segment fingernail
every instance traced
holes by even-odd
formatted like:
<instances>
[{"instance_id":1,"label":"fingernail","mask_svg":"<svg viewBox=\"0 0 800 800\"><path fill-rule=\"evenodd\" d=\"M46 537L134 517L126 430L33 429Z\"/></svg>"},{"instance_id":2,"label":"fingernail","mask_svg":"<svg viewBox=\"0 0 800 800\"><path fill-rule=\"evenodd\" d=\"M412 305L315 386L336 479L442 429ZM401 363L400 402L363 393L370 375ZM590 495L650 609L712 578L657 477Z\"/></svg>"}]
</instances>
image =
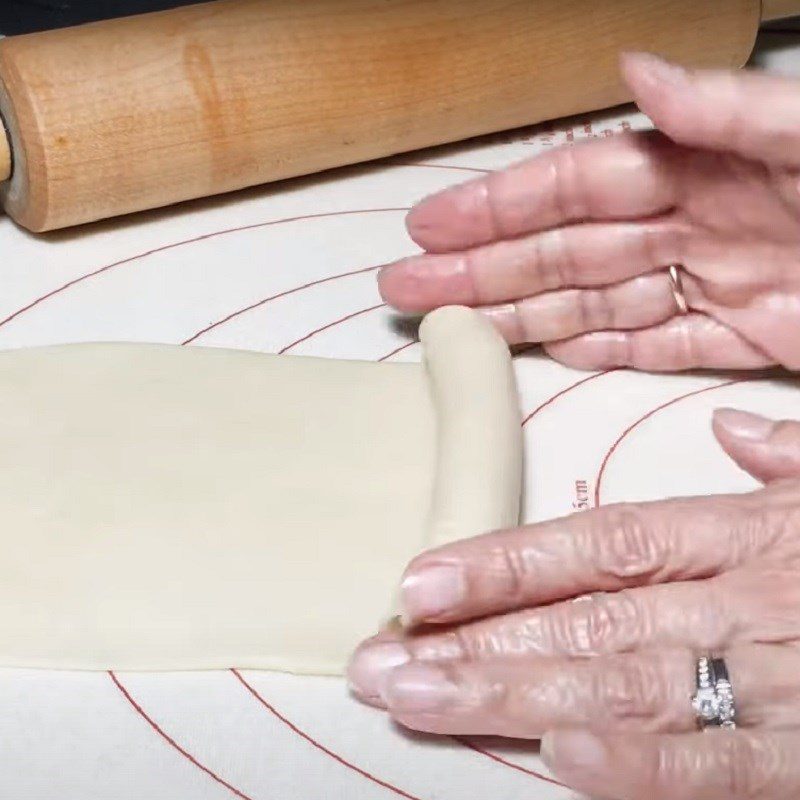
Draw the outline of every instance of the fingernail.
<instances>
[{"instance_id":1,"label":"fingernail","mask_svg":"<svg viewBox=\"0 0 800 800\"><path fill-rule=\"evenodd\" d=\"M688 77L687 71L682 67L650 53L641 52L625 53L624 58L628 64L644 72L652 80L677 86L685 85Z\"/></svg>"},{"instance_id":2,"label":"fingernail","mask_svg":"<svg viewBox=\"0 0 800 800\"><path fill-rule=\"evenodd\" d=\"M746 442L761 443L768 439L774 428L775 423L771 420L762 416L748 412L735 409L725 408L715 411L714 416L715 421L734 437Z\"/></svg>"},{"instance_id":3,"label":"fingernail","mask_svg":"<svg viewBox=\"0 0 800 800\"><path fill-rule=\"evenodd\" d=\"M413 241L429 252L442 252L462 249L491 241L494 237L494 222L489 205L486 201L487 188L485 179L476 179L428 196L415 205L406 217L406 228Z\"/></svg>"},{"instance_id":4,"label":"fingernail","mask_svg":"<svg viewBox=\"0 0 800 800\"><path fill-rule=\"evenodd\" d=\"M474 289L466 258L451 254L447 255L424 254L419 256L413 256L383 267L377 277L379 293L384 300L399 311L410 313L421 313L444 304L452 305L471 304L474 300Z\"/></svg>"},{"instance_id":5,"label":"fingernail","mask_svg":"<svg viewBox=\"0 0 800 800\"><path fill-rule=\"evenodd\" d=\"M393 262L381 266L378 270L376 277L379 287L397 271L397 267L400 262Z\"/></svg>"},{"instance_id":6,"label":"fingernail","mask_svg":"<svg viewBox=\"0 0 800 800\"><path fill-rule=\"evenodd\" d=\"M441 202L439 198L442 193L435 193L424 197L415 203L406 216L405 221L406 231L412 240L425 249L431 237L435 237L437 224L441 215L437 213L437 205Z\"/></svg>"},{"instance_id":7,"label":"fingernail","mask_svg":"<svg viewBox=\"0 0 800 800\"><path fill-rule=\"evenodd\" d=\"M421 567L406 576L401 583L401 601L403 609L403 621L406 625L421 621L433 621L457 609L466 598L466 582L463 569L458 563L439 563Z\"/></svg>"},{"instance_id":8,"label":"fingernail","mask_svg":"<svg viewBox=\"0 0 800 800\"><path fill-rule=\"evenodd\" d=\"M391 296L391 278L394 271L394 264L383 265L378 271L376 278L379 293L383 301L390 304Z\"/></svg>"},{"instance_id":9,"label":"fingernail","mask_svg":"<svg viewBox=\"0 0 800 800\"><path fill-rule=\"evenodd\" d=\"M347 677L349 688L359 698L373 704L382 704L383 687L387 677L392 670L409 662L410 656L406 648L399 642L370 640L359 646L352 657L347 669Z\"/></svg>"},{"instance_id":10,"label":"fingernail","mask_svg":"<svg viewBox=\"0 0 800 800\"><path fill-rule=\"evenodd\" d=\"M480 309L483 314L488 317L496 329L510 345L514 345L524 341L527 342L528 338L520 322L517 307L513 304L502 304L504 305L485 306Z\"/></svg>"},{"instance_id":11,"label":"fingernail","mask_svg":"<svg viewBox=\"0 0 800 800\"><path fill-rule=\"evenodd\" d=\"M458 696L458 686L449 680L443 671L433 666L420 663L412 663L391 674L384 685L384 699L390 710L403 714L426 713L437 713L453 705Z\"/></svg>"},{"instance_id":12,"label":"fingernail","mask_svg":"<svg viewBox=\"0 0 800 800\"><path fill-rule=\"evenodd\" d=\"M541 741L540 756L547 767L558 776L581 782L578 777L594 776L604 772L609 767L609 751L604 742L596 736L584 731L560 731L547 733Z\"/></svg>"}]
</instances>

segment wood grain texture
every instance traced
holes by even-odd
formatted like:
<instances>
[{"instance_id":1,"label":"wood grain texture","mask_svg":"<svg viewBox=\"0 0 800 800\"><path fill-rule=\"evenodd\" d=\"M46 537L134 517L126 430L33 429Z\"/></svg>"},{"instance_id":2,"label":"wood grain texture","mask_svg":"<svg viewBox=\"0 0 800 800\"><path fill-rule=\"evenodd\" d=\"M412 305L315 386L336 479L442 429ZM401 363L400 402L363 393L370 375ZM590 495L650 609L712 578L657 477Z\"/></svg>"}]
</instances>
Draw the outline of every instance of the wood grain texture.
<instances>
[{"instance_id":1,"label":"wood grain texture","mask_svg":"<svg viewBox=\"0 0 800 800\"><path fill-rule=\"evenodd\" d=\"M800 15L800 0L762 0L762 20L767 21L785 18L793 16Z\"/></svg>"},{"instance_id":2,"label":"wood grain texture","mask_svg":"<svg viewBox=\"0 0 800 800\"><path fill-rule=\"evenodd\" d=\"M147 209L617 104L629 99L618 78L617 57L622 49L648 49L690 66L738 66L747 61L762 13L759 0L570 0L263 0L222 0L177 10L0 40L0 108L9 124L15 158L14 176L5 186L5 210L21 224L38 232Z\"/></svg>"}]
</instances>

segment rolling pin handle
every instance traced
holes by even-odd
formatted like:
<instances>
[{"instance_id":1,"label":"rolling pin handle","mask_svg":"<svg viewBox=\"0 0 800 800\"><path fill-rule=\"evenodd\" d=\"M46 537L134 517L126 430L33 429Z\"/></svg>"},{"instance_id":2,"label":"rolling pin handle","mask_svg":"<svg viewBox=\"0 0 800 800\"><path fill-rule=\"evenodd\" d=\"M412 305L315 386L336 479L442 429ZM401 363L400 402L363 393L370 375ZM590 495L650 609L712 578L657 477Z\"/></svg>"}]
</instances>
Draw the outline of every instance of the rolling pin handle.
<instances>
[{"instance_id":1,"label":"rolling pin handle","mask_svg":"<svg viewBox=\"0 0 800 800\"><path fill-rule=\"evenodd\" d=\"M0 183L6 181L11 177L12 171L12 161L11 148L7 132L0 117Z\"/></svg>"}]
</instances>

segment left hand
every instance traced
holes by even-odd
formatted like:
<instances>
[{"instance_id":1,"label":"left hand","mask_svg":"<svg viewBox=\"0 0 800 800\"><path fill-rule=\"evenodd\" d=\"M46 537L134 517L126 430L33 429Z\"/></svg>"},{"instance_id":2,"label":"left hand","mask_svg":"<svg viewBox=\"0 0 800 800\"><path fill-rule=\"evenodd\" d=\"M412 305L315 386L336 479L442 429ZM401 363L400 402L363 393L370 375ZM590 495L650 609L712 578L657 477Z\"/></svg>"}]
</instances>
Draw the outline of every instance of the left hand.
<instances>
[{"instance_id":1,"label":"left hand","mask_svg":"<svg viewBox=\"0 0 800 800\"><path fill-rule=\"evenodd\" d=\"M420 313L449 303L473 306L486 313L509 343L540 343L555 360L580 369L623 367L660 371L692 369L757 369L769 364L800 370L800 80L753 72L687 71L650 56L628 54L622 60L622 74L636 101L658 129L604 138L550 150L531 159L428 197L411 210L406 223L411 236L425 252L383 267L378 283L385 302L402 311ZM665 267L679 264L682 289L674 293Z\"/></svg>"},{"instance_id":2,"label":"left hand","mask_svg":"<svg viewBox=\"0 0 800 800\"><path fill-rule=\"evenodd\" d=\"M406 633L385 632L359 646L348 674L354 692L363 700L386 708L399 723L416 730L451 734L543 738L542 756L556 775L578 791L617 800L779 800L800 796L800 422L775 423L743 412L720 411L713 420L716 436L733 460L768 485L754 493L605 507L559 520L489 534L424 553L411 563L401 584ZM691 704L696 658L708 654L725 657L736 697L738 730L698 733Z\"/></svg>"}]
</instances>

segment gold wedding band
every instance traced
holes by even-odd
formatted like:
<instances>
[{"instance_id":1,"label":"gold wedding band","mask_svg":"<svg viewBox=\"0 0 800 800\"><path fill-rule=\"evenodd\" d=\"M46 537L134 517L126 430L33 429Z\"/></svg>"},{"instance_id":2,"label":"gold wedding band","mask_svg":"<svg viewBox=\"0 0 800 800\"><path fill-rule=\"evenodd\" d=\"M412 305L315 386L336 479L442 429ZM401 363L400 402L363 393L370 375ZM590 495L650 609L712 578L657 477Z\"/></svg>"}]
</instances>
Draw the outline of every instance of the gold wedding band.
<instances>
[{"instance_id":1,"label":"gold wedding band","mask_svg":"<svg viewBox=\"0 0 800 800\"><path fill-rule=\"evenodd\" d=\"M680 270L678 265L670 265L667 272L670 283L671 291L676 302L679 314L684 315L688 313L689 309L687 301L683 291L682 280Z\"/></svg>"}]
</instances>

